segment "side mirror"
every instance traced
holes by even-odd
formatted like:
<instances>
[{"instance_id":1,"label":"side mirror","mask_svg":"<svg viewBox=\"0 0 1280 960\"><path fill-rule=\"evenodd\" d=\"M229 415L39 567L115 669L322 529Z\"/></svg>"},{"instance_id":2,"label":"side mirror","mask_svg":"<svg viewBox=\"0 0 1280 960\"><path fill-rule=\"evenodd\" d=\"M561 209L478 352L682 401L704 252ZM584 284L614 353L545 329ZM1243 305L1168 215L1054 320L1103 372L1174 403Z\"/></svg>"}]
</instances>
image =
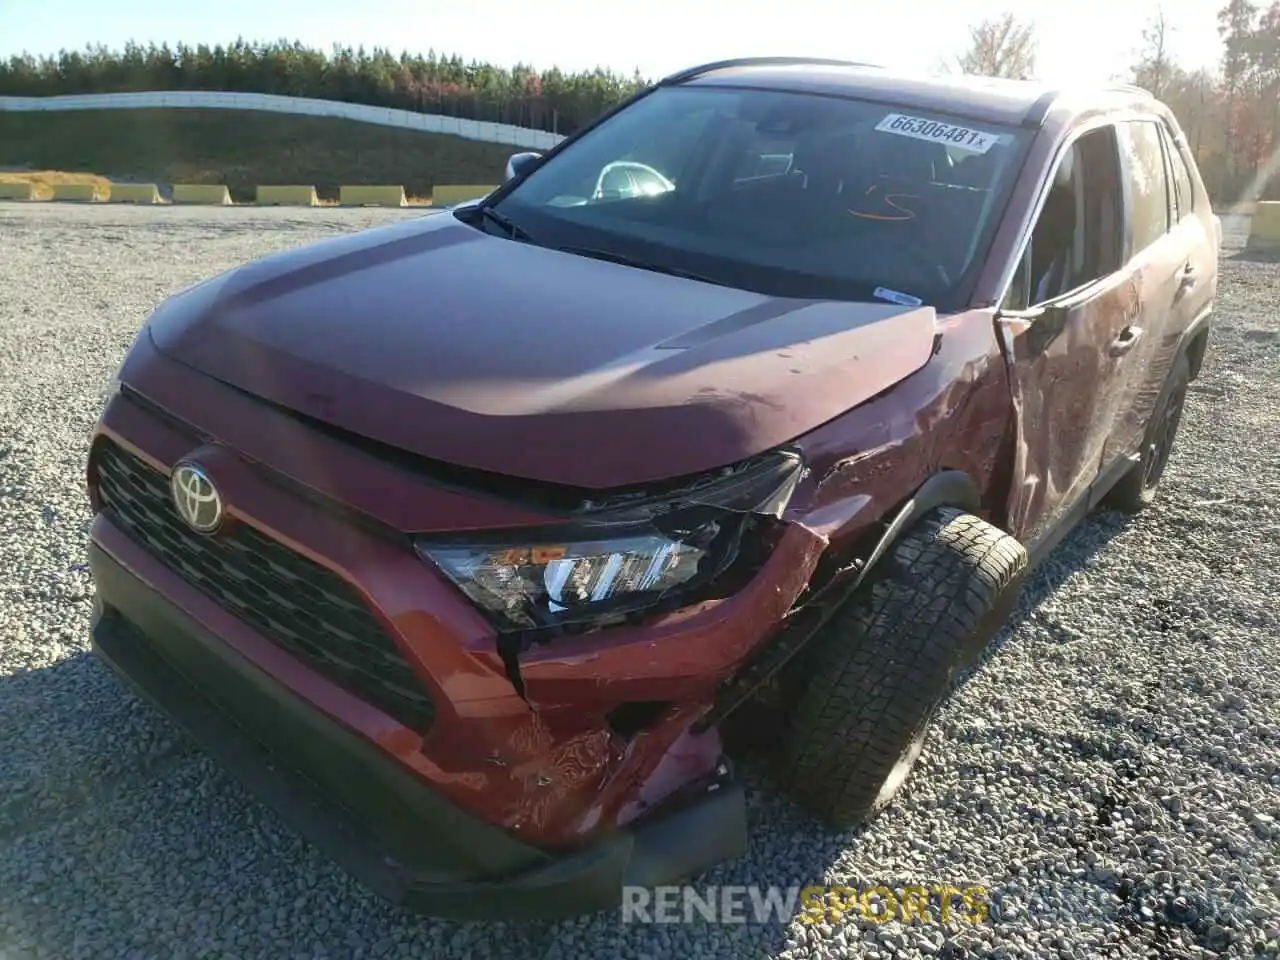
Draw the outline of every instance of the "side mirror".
<instances>
[{"instance_id":1,"label":"side mirror","mask_svg":"<svg viewBox=\"0 0 1280 960\"><path fill-rule=\"evenodd\" d=\"M505 174L505 180L508 181L516 177L525 175L533 169L542 159L542 154L537 152L521 152L511 156L506 165Z\"/></svg>"}]
</instances>

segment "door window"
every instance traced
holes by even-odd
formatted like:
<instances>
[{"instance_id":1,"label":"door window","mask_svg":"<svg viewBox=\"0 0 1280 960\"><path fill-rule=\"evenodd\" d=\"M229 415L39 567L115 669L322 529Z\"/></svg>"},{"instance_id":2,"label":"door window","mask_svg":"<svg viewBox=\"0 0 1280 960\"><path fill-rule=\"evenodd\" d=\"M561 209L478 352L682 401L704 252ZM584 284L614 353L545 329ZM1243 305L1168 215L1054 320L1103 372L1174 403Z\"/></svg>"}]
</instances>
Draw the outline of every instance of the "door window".
<instances>
[{"instance_id":1,"label":"door window","mask_svg":"<svg viewBox=\"0 0 1280 960\"><path fill-rule=\"evenodd\" d=\"M1168 232L1170 224L1170 198L1159 125L1154 121L1132 121L1118 125L1120 151L1130 189L1131 252L1135 254L1156 242Z\"/></svg>"},{"instance_id":2,"label":"door window","mask_svg":"<svg viewBox=\"0 0 1280 960\"><path fill-rule=\"evenodd\" d=\"M1167 126L1161 128L1162 139L1170 165L1175 215L1175 221L1192 213L1194 208L1194 192L1188 166L1175 138Z\"/></svg>"},{"instance_id":3,"label":"door window","mask_svg":"<svg viewBox=\"0 0 1280 960\"><path fill-rule=\"evenodd\" d=\"M1034 227L1028 254L1019 278L1025 278L1021 287L1015 280L1015 290L1023 290L1030 306L1050 300L1116 272L1122 263L1121 246L1122 203L1115 133L1113 127L1103 127L1082 135L1065 152L1051 177L1045 201Z\"/></svg>"}]
</instances>

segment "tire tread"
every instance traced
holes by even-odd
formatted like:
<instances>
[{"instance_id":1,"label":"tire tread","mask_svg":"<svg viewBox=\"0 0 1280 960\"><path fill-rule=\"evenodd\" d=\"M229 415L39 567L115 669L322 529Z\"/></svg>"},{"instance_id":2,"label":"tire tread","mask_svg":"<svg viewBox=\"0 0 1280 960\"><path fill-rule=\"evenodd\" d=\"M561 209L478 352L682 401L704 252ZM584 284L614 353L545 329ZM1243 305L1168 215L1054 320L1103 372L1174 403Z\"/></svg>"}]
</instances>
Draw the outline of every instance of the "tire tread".
<instances>
[{"instance_id":1,"label":"tire tread","mask_svg":"<svg viewBox=\"0 0 1280 960\"><path fill-rule=\"evenodd\" d=\"M957 668L978 654L999 625L991 615L1010 603L1028 563L1026 552L1017 540L977 517L954 508L937 508L903 537L885 559L886 571L842 608L812 644L810 654L800 661L809 678L793 713L784 752L784 774L800 802L829 823L850 826L877 812L876 795L902 754L920 734L948 688Z\"/></svg>"}]
</instances>

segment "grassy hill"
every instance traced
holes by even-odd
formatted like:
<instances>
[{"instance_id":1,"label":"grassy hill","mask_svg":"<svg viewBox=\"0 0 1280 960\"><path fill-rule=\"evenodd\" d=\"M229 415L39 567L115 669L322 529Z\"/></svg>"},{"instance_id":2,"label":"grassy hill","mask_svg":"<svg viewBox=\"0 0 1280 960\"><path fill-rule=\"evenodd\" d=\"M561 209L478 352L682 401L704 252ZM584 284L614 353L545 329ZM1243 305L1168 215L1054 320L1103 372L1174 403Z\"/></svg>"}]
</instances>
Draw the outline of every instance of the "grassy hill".
<instances>
[{"instance_id":1,"label":"grassy hill","mask_svg":"<svg viewBox=\"0 0 1280 960\"><path fill-rule=\"evenodd\" d=\"M227 183L235 200L252 200L253 188L260 184L315 184L322 198L336 198L340 184L403 184L410 196L427 196L435 183L499 183L507 157L518 148L439 134L422 133L333 118L295 116L251 111L188 109L119 110L50 112L0 112L0 166L92 173L115 179L163 183Z\"/></svg>"}]
</instances>

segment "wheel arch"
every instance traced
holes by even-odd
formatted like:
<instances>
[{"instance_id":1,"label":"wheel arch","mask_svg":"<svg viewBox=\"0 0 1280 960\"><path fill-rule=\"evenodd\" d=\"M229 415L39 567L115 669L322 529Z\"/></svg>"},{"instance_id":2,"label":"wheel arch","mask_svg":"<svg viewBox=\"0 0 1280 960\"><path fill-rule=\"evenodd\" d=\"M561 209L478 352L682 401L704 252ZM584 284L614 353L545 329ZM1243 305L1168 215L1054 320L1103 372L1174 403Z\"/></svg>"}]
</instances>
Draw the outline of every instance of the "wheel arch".
<instances>
[{"instance_id":1,"label":"wheel arch","mask_svg":"<svg viewBox=\"0 0 1280 960\"><path fill-rule=\"evenodd\" d=\"M981 497L977 484L967 472L955 469L942 469L932 475L909 497L899 506L866 556L850 589L856 589L871 571L890 551L899 538L919 520L937 507L950 506L976 513L980 509Z\"/></svg>"},{"instance_id":2,"label":"wheel arch","mask_svg":"<svg viewBox=\"0 0 1280 960\"><path fill-rule=\"evenodd\" d=\"M1189 366L1189 379L1194 381L1198 377L1207 349L1208 341L1212 325L1212 309L1207 309L1192 321L1183 332L1179 340L1178 351L1186 354Z\"/></svg>"},{"instance_id":3,"label":"wheel arch","mask_svg":"<svg viewBox=\"0 0 1280 960\"><path fill-rule=\"evenodd\" d=\"M800 652L837 611L863 584L867 575L917 521L938 507L951 506L971 512L978 511L981 499L978 486L965 471L943 468L928 478L894 510L879 536L869 535L855 555L842 557L846 564L828 578L777 634L759 647L718 693L714 705L696 723L695 730L702 730L721 722L755 694L781 669ZM872 544L867 553L860 549L868 543Z\"/></svg>"}]
</instances>

